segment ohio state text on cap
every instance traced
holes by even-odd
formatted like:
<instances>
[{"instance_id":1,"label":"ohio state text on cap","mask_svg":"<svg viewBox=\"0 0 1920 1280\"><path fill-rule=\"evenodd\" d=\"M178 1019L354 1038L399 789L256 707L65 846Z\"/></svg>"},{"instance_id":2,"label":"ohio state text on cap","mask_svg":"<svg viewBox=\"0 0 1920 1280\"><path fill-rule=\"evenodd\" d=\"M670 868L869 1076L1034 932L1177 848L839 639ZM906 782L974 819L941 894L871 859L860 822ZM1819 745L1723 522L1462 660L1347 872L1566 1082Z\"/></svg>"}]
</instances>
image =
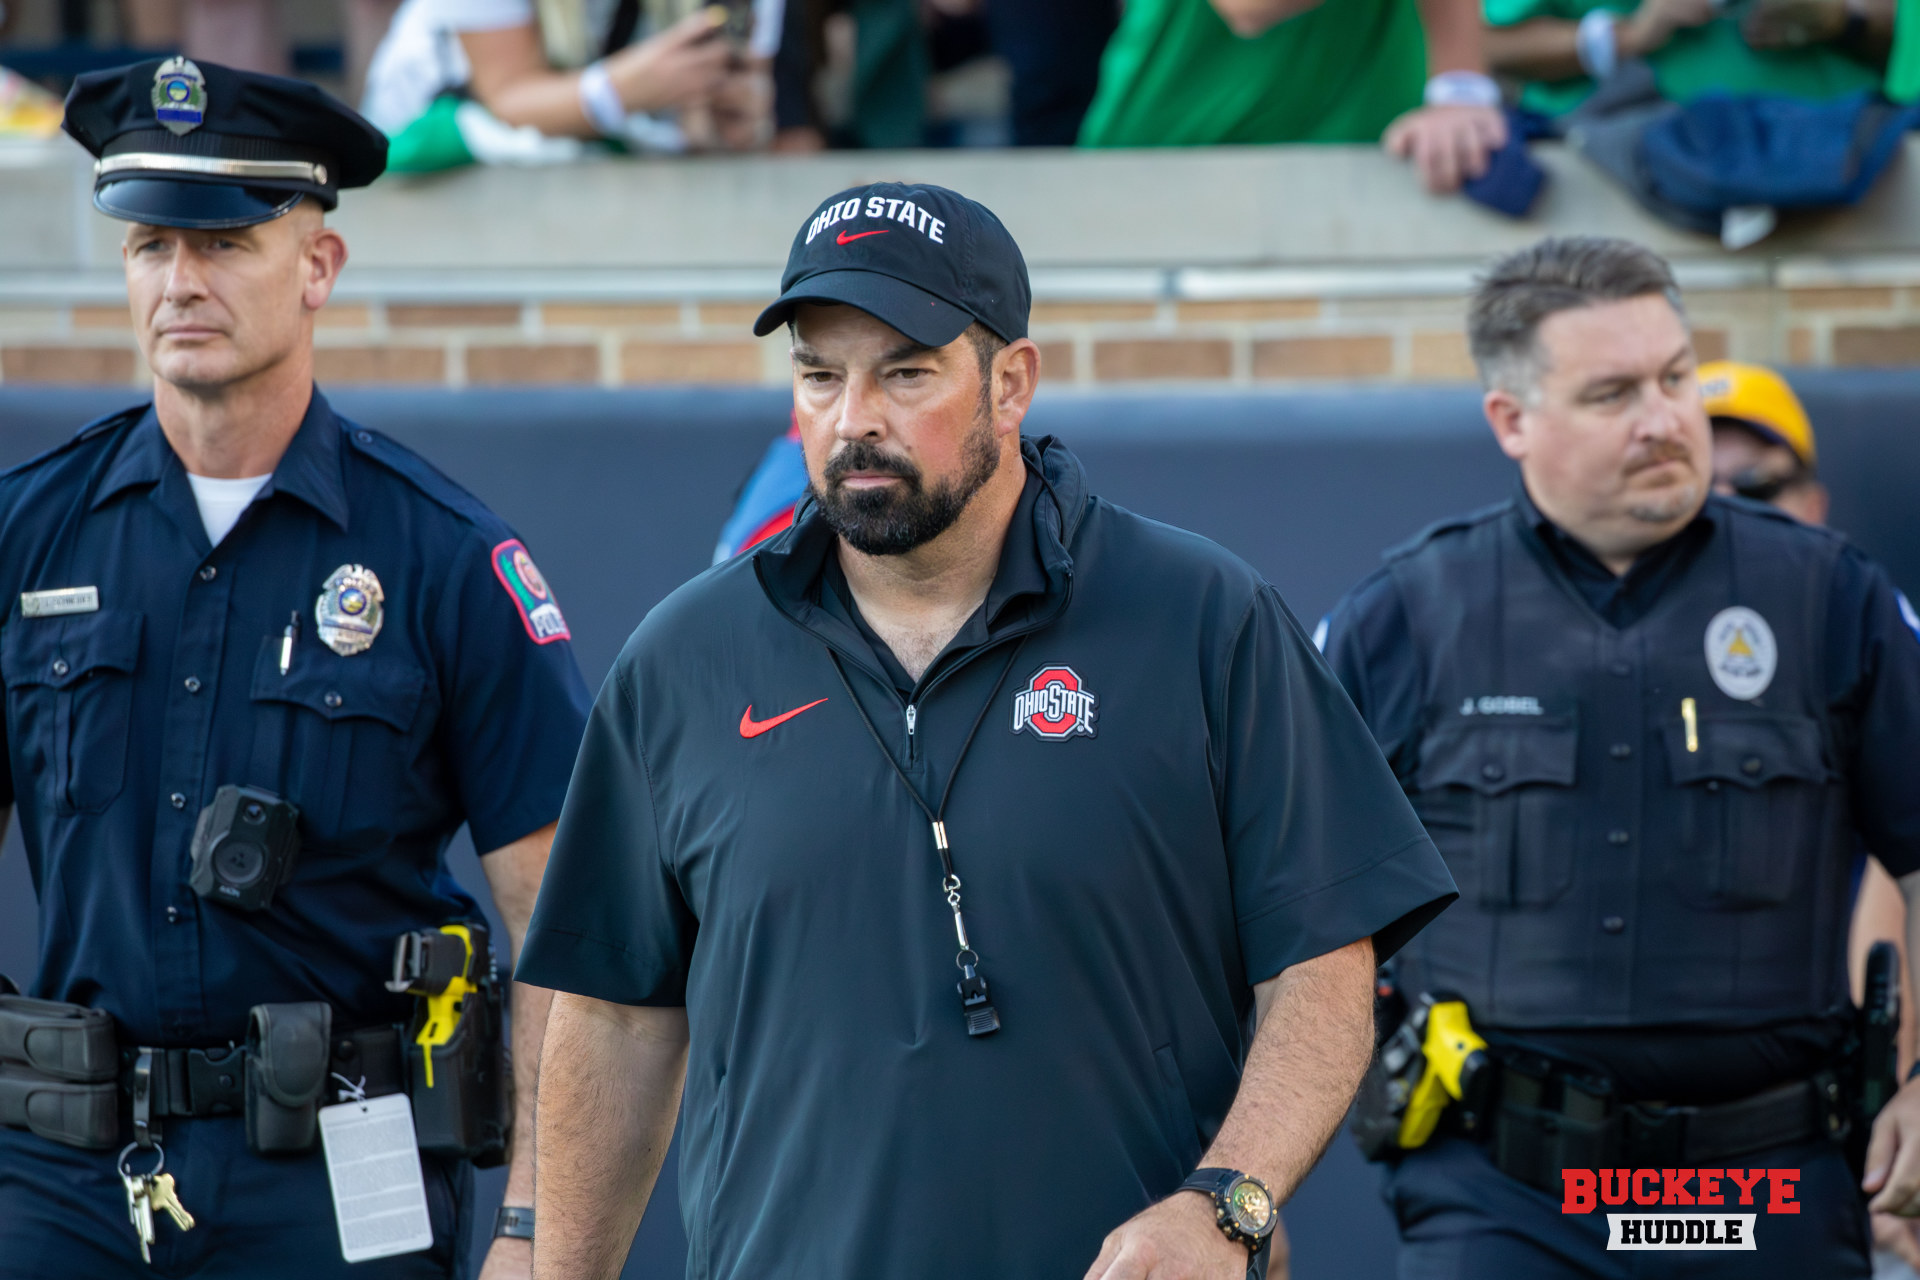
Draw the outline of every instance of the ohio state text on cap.
<instances>
[{"instance_id":1,"label":"ohio state text on cap","mask_svg":"<svg viewBox=\"0 0 1920 1280\"><path fill-rule=\"evenodd\" d=\"M1008 342L1026 336L1032 293L1019 247L995 215L980 204L944 187L882 183L845 190L823 202L796 234L781 283L782 295L757 318L753 332L763 337L788 320L799 303L846 304L865 311L927 347L945 346L976 320Z\"/></svg>"}]
</instances>

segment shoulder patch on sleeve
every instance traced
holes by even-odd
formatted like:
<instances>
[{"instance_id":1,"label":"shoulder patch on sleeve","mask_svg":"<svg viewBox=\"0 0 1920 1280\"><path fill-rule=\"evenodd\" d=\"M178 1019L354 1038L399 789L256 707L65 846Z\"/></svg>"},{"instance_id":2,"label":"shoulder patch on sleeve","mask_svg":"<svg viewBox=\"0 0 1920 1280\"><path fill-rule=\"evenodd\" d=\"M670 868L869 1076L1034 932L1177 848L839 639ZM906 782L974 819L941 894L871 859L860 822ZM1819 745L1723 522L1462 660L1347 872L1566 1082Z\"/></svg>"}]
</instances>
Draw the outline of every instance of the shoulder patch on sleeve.
<instances>
[{"instance_id":1,"label":"shoulder patch on sleeve","mask_svg":"<svg viewBox=\"0 0 1920 1280\"><path fill-rule=\"evenodd\" d=\"M529 637L538 645L571 638L569 629L550 588L520 540L510 539L494 546L489 557L496 575L514 603Z\"/></svg>"}]
</instances>

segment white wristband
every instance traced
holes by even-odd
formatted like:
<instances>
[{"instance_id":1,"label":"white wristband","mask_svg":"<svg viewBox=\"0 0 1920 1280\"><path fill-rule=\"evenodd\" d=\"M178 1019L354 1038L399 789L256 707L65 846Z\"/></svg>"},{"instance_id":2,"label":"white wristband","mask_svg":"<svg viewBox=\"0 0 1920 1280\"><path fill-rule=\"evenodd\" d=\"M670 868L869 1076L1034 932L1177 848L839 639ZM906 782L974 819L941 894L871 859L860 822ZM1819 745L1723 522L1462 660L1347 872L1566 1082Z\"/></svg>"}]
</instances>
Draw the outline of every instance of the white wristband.
<instances>
[{"instance_id":1,"label":"white wristband","mask_svg":"<svg viewBox=\"0 0 1920 1280\"><path fill-rule=\"evenodd\" d=\"M1501 106L1501 93L1497 84L1490 76L1477 72L1462 70L1452 70L1435 75L1426 82L1423 99L1427 106L1453 106L1458 105L1496 107Z\"/></svg>"},{"instance_id":2,"label":"white wristband","mask_svg":"<svg viewBox=\"0 0 1920 1280\"><path fill-rule=\"evenodd\" d=\"M1591 78L1597 81L1605 80L1612 74L1618 63L1617 16L1607 9L1595 9L1588 12L1579 22L1576 34L1576 55L1581 66Z\"/></svg>"},{"instance_id":3,"label":"white wristband","mask_svg":"<svg viewBox=\"0 0 1920 1280\"><path fill-rule=\"evenodd\" d=\"M605 137L617 137L622 133L627 114L625 106L606 69L603 61L595 61L580 72L578 83L578 98L583 113L599 134Z\"/></svg>"}]
</instances>

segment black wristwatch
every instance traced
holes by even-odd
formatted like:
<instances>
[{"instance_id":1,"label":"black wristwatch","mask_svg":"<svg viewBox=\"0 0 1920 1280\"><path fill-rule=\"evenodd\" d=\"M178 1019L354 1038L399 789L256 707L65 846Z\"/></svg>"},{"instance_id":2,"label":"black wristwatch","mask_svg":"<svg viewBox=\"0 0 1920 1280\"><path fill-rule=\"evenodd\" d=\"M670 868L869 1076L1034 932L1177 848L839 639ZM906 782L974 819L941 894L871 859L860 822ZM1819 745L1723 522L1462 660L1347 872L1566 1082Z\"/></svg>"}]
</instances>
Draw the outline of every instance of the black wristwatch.
<instances>
[{"instance_id":1,"label":"black wristwatch","mask_svg":"<svg viewBox=\"0 0 1920 1280\"><path fill-rule=\"evenodd\" d=\"M1214 1203L1217 1225L1228 1239L1246 1245L1250 1256L1256 1256L1265 1248L1275 1228L1277 1215L1270 1192L1261 1180L1232 1169L1205 1168L1197 1170L1179 1188L1207 1194Z\"/></svg>"},{"instance_id":2,"label":"black wristwatch","mask_svg":"<svg viewBox=\"0 0 1920 1280\"><path fill-rule=\"evenodd\" d=\"M532 1207L502 1205L497 1212L492 1237L523 1239L531 1241L534 1237L535 1213Z\"/></svg>"}]
</instances>

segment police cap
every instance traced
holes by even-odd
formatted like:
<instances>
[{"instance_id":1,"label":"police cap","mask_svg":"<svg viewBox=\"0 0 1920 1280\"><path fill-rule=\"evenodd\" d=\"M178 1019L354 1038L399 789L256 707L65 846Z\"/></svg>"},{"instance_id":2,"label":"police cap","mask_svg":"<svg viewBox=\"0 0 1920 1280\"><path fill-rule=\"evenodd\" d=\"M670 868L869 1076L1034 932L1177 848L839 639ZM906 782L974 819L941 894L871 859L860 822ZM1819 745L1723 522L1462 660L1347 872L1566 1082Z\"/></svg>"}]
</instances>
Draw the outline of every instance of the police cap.
<instances>
[{"instance_id":1,"label":"police cap","mask_svg":"<svg viewBox=\"0 0 1920 1280\"><path fill-rule=\"evenodd\" d=\"M66 101L63 128L96 158L94 204L103 213L128 221L196 229L248 226L281 216L306 196L314 196L327 210L336 207L339 189L369 185L386 168L387 138L363 118L312 84L175 57L82 75L76 79Z\"/></svg>"}]
</instances>

